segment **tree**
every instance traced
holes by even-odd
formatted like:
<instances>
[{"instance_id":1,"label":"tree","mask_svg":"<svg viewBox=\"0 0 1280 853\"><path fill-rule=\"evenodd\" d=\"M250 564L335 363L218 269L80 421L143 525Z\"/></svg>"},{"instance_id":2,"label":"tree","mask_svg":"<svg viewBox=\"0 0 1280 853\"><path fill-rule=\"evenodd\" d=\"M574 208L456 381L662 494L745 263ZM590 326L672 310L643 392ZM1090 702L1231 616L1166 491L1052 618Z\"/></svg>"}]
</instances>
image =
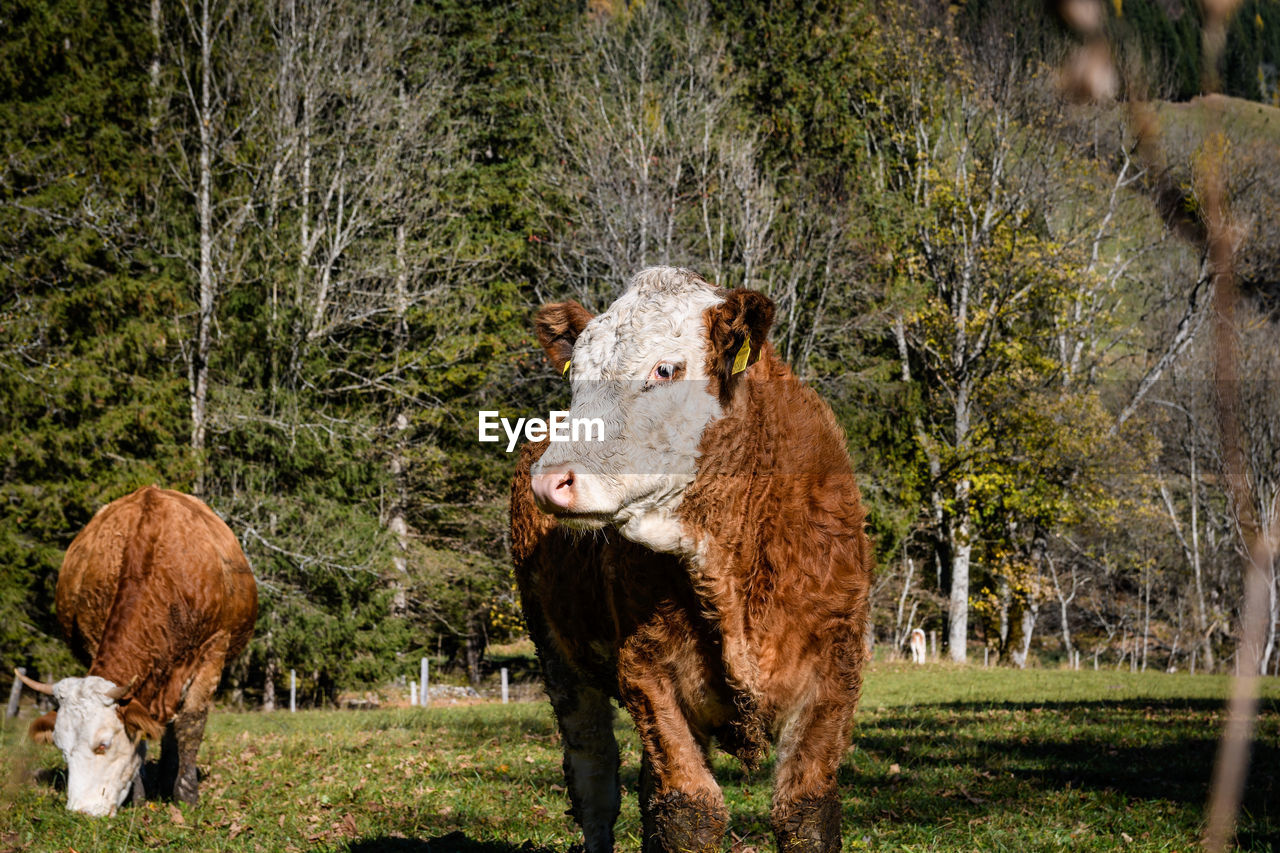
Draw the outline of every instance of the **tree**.
<instances>
[{"instance_id":1,"label":"tree","mask_svg":"<svg viewBox=\"0 0 1280 853\"><path fill-rule=\"evenodd\" d=\"M163 261L149 250L142 216L154 169L147 157L145 129L147 32L134 10L87 0L80 2L21 2L5 8L6 37L0 45L0 348L0 466L0 551L6 567L0 594L0 658L50 676L74 667L53 618L54 584L64 549L100 506L152 481L188 486L194 470L186 443L185 383L169 369L181 340L173 319L190 309L182 284L165 274Z\"/></svg>"}]
</instances>

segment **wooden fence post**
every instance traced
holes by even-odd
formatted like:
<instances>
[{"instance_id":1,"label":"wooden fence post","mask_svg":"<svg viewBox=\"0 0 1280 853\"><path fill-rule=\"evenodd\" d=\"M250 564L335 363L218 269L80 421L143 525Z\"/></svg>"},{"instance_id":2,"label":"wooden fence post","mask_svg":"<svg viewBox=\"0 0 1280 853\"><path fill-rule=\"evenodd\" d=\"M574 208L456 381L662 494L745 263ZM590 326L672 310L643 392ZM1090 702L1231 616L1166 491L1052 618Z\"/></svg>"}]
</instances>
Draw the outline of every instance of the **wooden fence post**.
<instances>
[{"instance_id":1,"label":"wooden fence post","mask_svg":"<svg viewBox=\"0 0 1280 853\"><path fill-rule=\"evenodd\" d=\"M23 684L18 675L26 675L26 669L22 667L18 667L15 671L15 676L8 699L7 716L9 718L15 717L18 713L21 696L21 692Z\"/></svg>"}]
</instances>

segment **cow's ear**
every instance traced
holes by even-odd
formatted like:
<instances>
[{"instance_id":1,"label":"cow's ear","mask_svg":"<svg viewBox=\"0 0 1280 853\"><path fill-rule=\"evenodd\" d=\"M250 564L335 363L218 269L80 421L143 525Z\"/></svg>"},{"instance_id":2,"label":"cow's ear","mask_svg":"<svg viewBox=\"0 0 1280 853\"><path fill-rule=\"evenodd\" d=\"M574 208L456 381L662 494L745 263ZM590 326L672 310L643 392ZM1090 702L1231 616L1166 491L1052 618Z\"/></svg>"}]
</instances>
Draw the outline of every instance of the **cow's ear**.
<instances>
[{"instance_id":1,"label":"cow's ear","mask_svg":"<svg viewBox=\"0 0 1280 853\"><path fill-rule=\"evenodd\" d=\"M568 301L544 305L536 315L534 325L539 342L557 373L564 373L575 343L582 330L592 318L592 314L576 301Z\"/></svg>"},{"instance_id":2,"label":"cow's ear","mask_svg":"<svg viewBox=\"0 0 1280 853\"><path fill-rule=\"evenodd\" d=\"M162 736L164 727L155 721L137 701L131 701L126 704L117 708L117 712L128 736L135 743L143 738L157 740Z\"/></svg>"},{"instance_id":3,"label":"cow's ear","mask_svg":"<svg viewBox=\"0 0 1280 853\"><path fill-rule=\"evenodd\" d=\"M28 731L29 737L36 743L53 744L53 732L55 727L57 710L49 712L34 720L30 725Z\"/></svg>"},{"instance_id":4,"label":"cow's ear","mask_svg":"<svg viewBox=\"0 0 1280 853\"><path fill-rule=\"evenodd\" d=\"M775 316L775 304L766 296L754 290L739 289L727 291L724 302L709 309L706 314L711 374L718 378L721 399L727 399L738 375L758 360Z\"/></svg>"}]
</instances>

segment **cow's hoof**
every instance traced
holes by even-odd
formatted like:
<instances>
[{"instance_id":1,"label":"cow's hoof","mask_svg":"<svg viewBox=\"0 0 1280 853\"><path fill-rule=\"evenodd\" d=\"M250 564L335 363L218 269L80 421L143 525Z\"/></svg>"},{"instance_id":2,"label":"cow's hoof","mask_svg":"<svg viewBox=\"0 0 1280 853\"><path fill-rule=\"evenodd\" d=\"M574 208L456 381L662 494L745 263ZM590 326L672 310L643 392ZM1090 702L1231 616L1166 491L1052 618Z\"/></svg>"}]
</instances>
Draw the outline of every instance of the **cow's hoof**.
<instances>
[{"instance_id":1,"label":"cow's hoof","mask_svg":"<svg viewBox=\"0 0 1280 853\"><path fill-rule=\"evenodd\" d=\"M654 798L650 803L653 831L653 837L645 839L645 853L709 853L720 850L720 842L727 828L728 814L724 806L708 800L691 796L682 792L672 792Z\"/></svg>"},{"instance_id":2,"label":"cow's hoof","mask_svg":"<svg viewBox=\"0 0 1280 853\"><path fill-rule=\"evenodd\" d=\"M135 773L131 783L131 800L135 805L139 805L145 802L147 798L145 785L142 777L141 768Z\"/></svg>"},{"instance_id":3,"label":"cow's hoof","mask_svg":"<svg viewBox=\"0 0 1280 853\"><path fill-rule=\"evenodd\" d=\"M193 805L198 804L199 798L198 782L194 774L191 774L191 778L181 777L176 781L173 791L173 799Z\"/></svg>"},{"instance_id":4,"label":"cow's hoof","mask_svg":"<svg viewBox=\"0 0 1280 853\"><path fill-rule=\"evenodd\" d=\"M839 798L833 794L826 797L796 801L775 807L771 816L779 853L837 853L841 848L840 824L841 816Z\"/></svg>"}]
</instances>

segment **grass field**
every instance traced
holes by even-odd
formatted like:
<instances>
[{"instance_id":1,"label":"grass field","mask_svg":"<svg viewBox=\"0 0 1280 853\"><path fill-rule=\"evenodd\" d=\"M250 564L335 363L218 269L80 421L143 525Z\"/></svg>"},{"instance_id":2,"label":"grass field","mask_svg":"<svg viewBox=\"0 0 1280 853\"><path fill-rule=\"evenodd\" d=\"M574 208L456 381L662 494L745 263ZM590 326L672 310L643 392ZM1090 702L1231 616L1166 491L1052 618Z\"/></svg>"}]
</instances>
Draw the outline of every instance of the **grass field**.
<instances>
[{"instance_id":1,"label":"grass field","mask_svg":"<svg viewBox=\"0 0 1280 853\"><path fill-rule=\"evenodd\" d=\"M941 665L878 664L869 672L852 748L841 772L846 850L1189 850L1196 847L1227 678L1181 674L954 669ZM0 810L0 850L320 850L500 853L567 850L578 838L562 786L559 743L547 704L541 702L377 711L212 715L201 755L202 804L178 808L166 802L124 807L114 819L91 819L68 814L59 790L61 755L51 747L35 747L24 737L31 710L4 727L0 749L7 772ZM1280 686L1273 678L1265 689L1264 710L1238 842L1242 850L1280 850ZM727 848L768 850L769 765L748 774L733 760L718 753L714 762L733 816ZM639 849L639 827L635 791L639 755L629 719L618 714L626 794L617 830L619 850Z\"/></svg>"}]
</instances>

